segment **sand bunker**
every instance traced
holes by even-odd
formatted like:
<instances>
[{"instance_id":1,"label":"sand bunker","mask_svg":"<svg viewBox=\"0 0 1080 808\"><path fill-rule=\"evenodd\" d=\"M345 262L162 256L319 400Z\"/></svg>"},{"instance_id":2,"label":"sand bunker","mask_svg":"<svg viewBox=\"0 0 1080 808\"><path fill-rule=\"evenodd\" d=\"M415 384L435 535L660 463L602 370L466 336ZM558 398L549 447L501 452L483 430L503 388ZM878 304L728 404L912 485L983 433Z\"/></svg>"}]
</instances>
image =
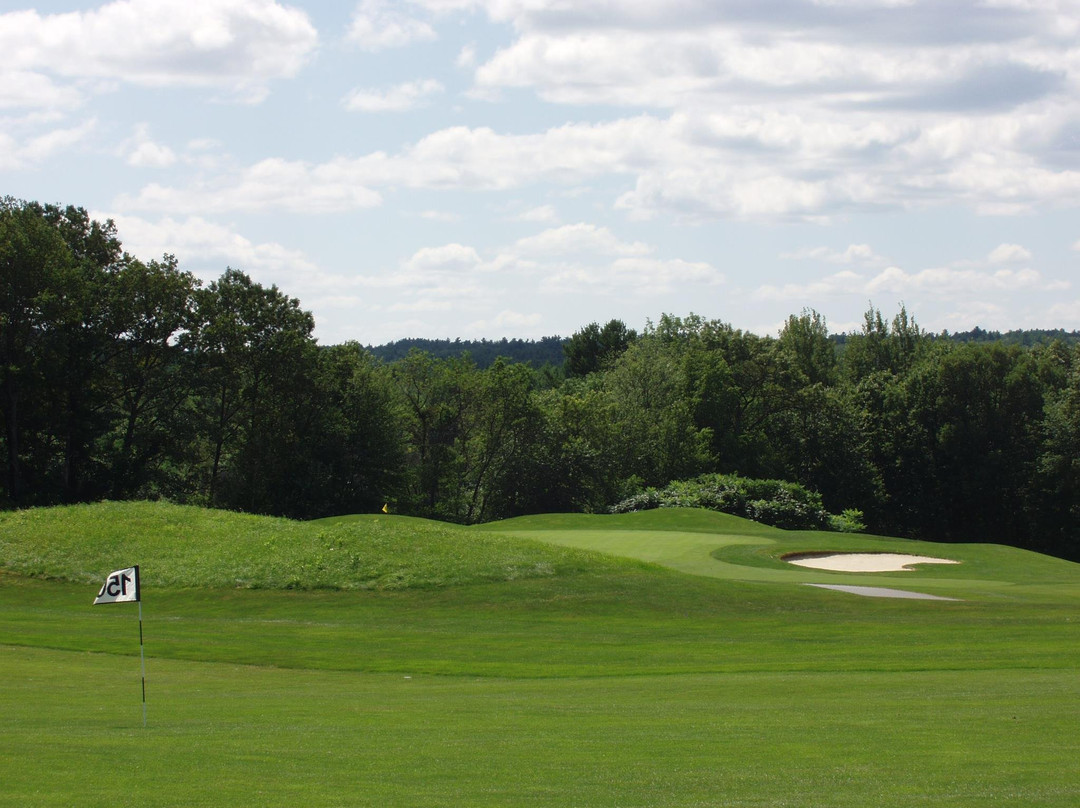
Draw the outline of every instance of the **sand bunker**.
<instances>
[{"instance_id":1,"label":"sand bunker","mask_svg":"<svg viewBox=\"0 0 1080 808\"><path fill-rule=\"evenodd\" d=\"M955 601L958 599L902 590L877 587L854 586L822 584L807 584L807 585L821 588L869 597L913 599L943 601Z\"/></svg>"},{"instance_id":2,"label":"sand bunker","mask_svg":"<svg viewBox=\"0 0 1080 808\"><path fill-rule=\"evenodd\" d=\"M941 564L956 564L960 562L948 559L908 554L886 553L800 553L784 556L783 560L796 565L816 569L847 572L891 572L910 571L913 565L930 563Z\"/></svg>"}]
</instances>

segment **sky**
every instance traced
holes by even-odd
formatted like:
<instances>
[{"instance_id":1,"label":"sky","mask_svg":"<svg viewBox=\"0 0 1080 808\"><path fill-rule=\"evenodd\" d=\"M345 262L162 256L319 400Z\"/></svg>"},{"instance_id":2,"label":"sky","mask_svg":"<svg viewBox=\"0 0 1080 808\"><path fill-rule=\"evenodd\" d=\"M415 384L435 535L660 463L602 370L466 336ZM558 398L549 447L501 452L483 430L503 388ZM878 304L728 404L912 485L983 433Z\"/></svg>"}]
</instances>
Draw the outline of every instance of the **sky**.
<instances>
[{"instance_id":1,"label":"sky","mask_svg":"<svg viewBox=\"0 0 1080 808\"><path fill-rule=\"evenodd\" d=\"M927 331L1080 327L1080 0L359 0L285 3L268 0L0 0L0 195L80 207L115 222L126 251L145 262L169 254L207 283L232 266L296 299L315 316L318 342L376 345L407 337L486 339L568 336L589 323L619 319L638 331L665 314L695 314L763 335L776 335L789 315L815 309L835 333L857 330L871 306L890 319L903 305Z\"/></svg>"}]
</instances>

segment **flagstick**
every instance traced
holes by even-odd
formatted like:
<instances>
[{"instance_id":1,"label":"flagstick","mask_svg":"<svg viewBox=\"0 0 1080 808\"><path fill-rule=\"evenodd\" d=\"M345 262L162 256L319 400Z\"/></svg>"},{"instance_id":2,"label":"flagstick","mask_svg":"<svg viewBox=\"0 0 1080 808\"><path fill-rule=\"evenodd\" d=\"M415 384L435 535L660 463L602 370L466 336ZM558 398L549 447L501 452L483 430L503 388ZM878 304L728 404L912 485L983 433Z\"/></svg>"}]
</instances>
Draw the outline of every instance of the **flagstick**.
<instances>
[{"instance_id":1,"label":"flagstick","mask_svg":"<svg viewBox=\"0 0 1080 808\"><path fill-rule=\"evenodd\" d=\"M139 601L139 623L140 645L141 672L142 676L142 697L143 725L145 729L147 720L145 673L145 660L143 640L143 628L141 598Z\"/></svg>"}]
</instances>

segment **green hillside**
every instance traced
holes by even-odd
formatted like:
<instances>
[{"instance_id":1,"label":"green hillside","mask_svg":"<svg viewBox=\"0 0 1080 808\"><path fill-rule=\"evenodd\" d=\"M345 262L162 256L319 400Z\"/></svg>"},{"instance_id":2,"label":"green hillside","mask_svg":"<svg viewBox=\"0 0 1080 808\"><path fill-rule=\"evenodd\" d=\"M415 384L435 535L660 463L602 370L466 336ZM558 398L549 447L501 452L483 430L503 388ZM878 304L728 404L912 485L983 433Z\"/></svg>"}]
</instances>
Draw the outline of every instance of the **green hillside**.
<instances>
[{"instance_id":1,"label":"green hillside","mask_svg":"<svg viewBox=\"0 0 1080 808\"><path fill-rule=\"evenodd\" d=\"M141 563L144 585L174 588L333 589L396 589L433 587L566 574L610 563L592 554L484 533L474 533L457 526L406 517L378 515L335 518L305 522L159 503L124 502L0 512L0 566L24 576L83 583L98 581L125 558Z\"/></svg>"}]
</instances>

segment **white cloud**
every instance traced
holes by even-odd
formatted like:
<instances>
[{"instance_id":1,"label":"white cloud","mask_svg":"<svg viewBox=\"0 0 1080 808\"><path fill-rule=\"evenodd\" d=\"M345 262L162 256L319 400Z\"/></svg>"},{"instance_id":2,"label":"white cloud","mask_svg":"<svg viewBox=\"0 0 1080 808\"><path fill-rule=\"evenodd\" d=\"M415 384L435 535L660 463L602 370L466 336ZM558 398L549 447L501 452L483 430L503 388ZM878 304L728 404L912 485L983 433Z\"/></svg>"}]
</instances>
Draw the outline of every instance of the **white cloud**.
<instances>
[{"instance_id":1,"label":"white cloud","mask_svg":"<svg viewBox=\"0 0 1080 808\"><path fill-rule=\"evenodd\" d=\"M1080 327L1080 300L1058 302L1050 307L1049 312L1050 319L1053 326L1075 329Z\"/></svg>"},{"instance_id":2,"label":"white cloud","mask_svg":"<svg viewBox=\"0 0 1080 808\"><path fill-rule=\"evenodd\" d=\"M789 260L817 260L829 263L844 264L856 263L865 266L880 264L886 260L875 252L868 244L852 244L842 251L836 251L826 247L805 248L794 252L782 253L779 258Z\"/></svg>"},{"instance_id":3,"label":"white cloud","mask_svg":"<svg viewBox=\"0 0 1080 808\"><path fill-rule=\"evenodd\" d=\"M613 275L618 281L629 283L636 294L647 295L672 292L679 285L694 285L717 286L725 283L726 279L722 272L705 262L692 262L678 259L622 258L615 261L612 266Z\"/></svg>"},{"instance_id":4,"label":"white cloud","mask_svg":"<svg viewBox=\"0 0 1080 808\"><path fill-rule=\"evenodd\" d=\"M276 242L255 243L230 228L198 216L181 219L166 217L153 221L139 217L95 212L96 219L113 218L126 251L143 260L158 258L166 253L175 255L183 268L189 262L212 266L209 279L216 278L228 264L260 278L272 278L273 282L280 282L301 273L308 275L317 272L317 265L299 251L290 249Z\"/></svg>"},{"instance_id":5,"label":"white cloud","mask_svg":"<svg viewBox=\"0 0 1080 808\"><path fill-rule=\"evenodd\" d=\"M839 190L826 181L788 177L766 170L717 164L696 166L687 165L665 171L647 171L639 175L635 189L620 196L615 203L616 208L625 210L635 217L648 218L664 212L673 213L693 219L722 218L726 217L778 219L810 217L827 209L838 200Z\"/></svg>"},{"instance_id":6,"label":"white cloud","mask_svg":"<svg viewBox=\"0 0 1080 808\"><path fill-rule=\"evenodd\" d=\"M47 76L26 70L20 71L0 68L0 109L20 108L39 109L73 108L78 106L84 101L84 93L75 87L59 85Z\"/></svg>"},{"instance_id":7,"label":"white cloud","mask_svg":"<svg viewBox=\"0 0 1080 808\"><path fill-rule=\"evenodd\" d=\"M470 68L474 66L477 58L475 45L471 43L462 47L454 64L460 68Z\"/></svg>"},{"instance_id":8,"label":"white cloud","mask_svg":"<svg viewBox=\"0 0 1080 808\"><path fill-rule=\"evenodd\" d=\"M898 266L890 266L872 275L846 270L803 283L765 284L755 289L754 298L762 300L811 300L844 296L855 296L866 299L887 295L898 300L925 298L930 300L969 298L973 295L1009 295L1027 291L1052 292L1070 288L1067 282L1045 278L1033 269L1000 269L989 271L970 265L975 262L960 262L958 266L928 268L915 272L908 272Z\"/></svg>"},{"instance_id":9,"label":"white cloud","mask_svg":"<svg viewBox=\"0 0 1080 808\"><path fill-rule=\"evenodd\" d=\"M452 305L454 312L501 310L500 316L479 318L468 327L479 333L495 329L524 333L541 324L540 315L517 311L524 287L530 299L579 293L611 297L644 299L688 288L710 289L726 282L723 274L707 263L651 257L652 248L639 242L623 242L606 228L583 224L551 229L494 252L483 252L467 244L452 243L422 248L391 269L374 272L357 280L360 285L371 290L393 290L394 300L390 307L397 312L446 311Z\"/></svg>"},{"instance_id":10,"label":"white cloud","mask_svg":"<svg viewBox=\"0 0 1080 808\"><path fill-rule=\"evenodd\" d=\"M544 317L538 313L527 314L511 310L502 310L492 318L474 321L466 326L465 331L470 334L481 335L495 333L508 334L529 334L534 333L536 328L542 324Z\"/></svg>"},{"instance_id":11,"label":"white cloud","mask_svg":"<svg viewBox=\"0 0 1080 808\"><path fill-rule=\"evenodd\" d=\"M449 3L433 0L423 3L431 11L483 9L493 20L513 23L516 37L476 68L474 95L493 97L502 89L528 88L549 102L674 110L660 141L672 159L635 163L636 189L619 197L618 206L639 219L667 213L692 218L827 218L854 206L929 206L953 199L983 214L1006 215L1076 202L1080 195L1080 177L1051 152L1074 140L1080 116L1071 88L1080 85L1080 60L1069 32L1080 30L1080 9L1073 3L961 3L948 13L963 14L964 26L937 25L930 5L912 0L824 0L816 4L786 0L775 3L710 3L703 0L621 3L610 0L493 0ZM674 159L678 151L696 151L692 159Z\"/></svg>"},{"instance_id":12,"label":"white cloud","mask_svg":"<svg viewBox=\"0 0 1080 808\"><path fill-rule=\"evenodd\" d=\"M969 330L976 326L993 329L999 327L1003 328L1018 327L1015 322L1009 323L1004 307L999 304L983 300L959 302L955 308L943 315L942 319L948 330L957 331Z\"/></svg>"},{"instance_id":13,"label":"white cloud","mask_svg":"<svg viewBox=\"0 0 1080 808\"><path fill-rule=\"evenodd\" d=\"M391 311L423 311L446 310L453 306L456 311L478 311L497 298L494 288L483 279L488 270L476 248L458 243L450 243L441 246L421 248L394 268L358 277L357 284L381 294L381 290L392 290L395 301L388 306Z\"/></svg>"},{"instance_id":14,"label":"white cloud","mask_svg":"<svg viewBox=\"0 0 1080 808\"><path fill-rule=\"evenodd\" d=\"M585 223L580 223L547 230L537 235L519 239L515 245L515 251L527 255L580 256L584 254L593 254L617 256L634 256L647 254L653 250L650 246L641 242L626 243L619 240L609 229Z\"/></svg>"},{"instance_id":15,"label":"white cloud","mask_svg":"<svg viewBox=\"0 0 1080 808\"><path fill-rule=\"evenodd\" d=\"M1044 28L1042 40L1000 30L993 42L966 42L934 37L924 30L921 41L890 40L887 48L872 39L845 36L825 17L802 26L790 24L770 4L763 19L721 19L699 25L691 16L674 14L652 28L619 24L626 16L613 8L606 19L523 32L512 44L499 50L475 71L476 85L480 89L533 88L544 99L562 103L670 107L706 104L717 108L760 95L763 90L791 97L815 95L821 102L887 110L937 109L1036 100L1060 85L1059 72L1069 68L1070 51ZM921 20L899 14L897 30L919 30ZM856 20L849 20L848 33L857 30Z\"/></svg>"},{"instance_id":16,"label":"white cloud","mask_svg":"<svg viewBox=\"0 0 1080 808\"><path fill-rule=\"evenodd\" d=\"M299 297L304 308L316 312L319 339L329 343L358 338L348 318L345 325L335 321L334 311L345 309L353 311L363 306L373 306L373 285L360 278L324 267L301 251L274 241L254 241L236 231L234 227L214 222L200 216L191 216L181 219L169 217L153 220L119 214L92 212L92 217L98 220L113 218L126 251L145 261L171 254L176 256L182 269L188 270L205 282L216 280L228 265L241 270L263 285L275 284L287 294Z\"/></svg>"},{"instance_id":17,"label":"white cloud","mask_svg":"<svg viewBox=\"0 0 1080 808\"><path fill-rule=\"evenodd\" d=\"M51 91L54 103L71 103L79 90L56 86L56 79L72 80L78 88L88 87L87 79L103 79L152 87L187 86L224 88L247 100L262 98L269 80L295 75L311 56L318 37L305 12L267 0L115 0L92 10L42 15L32 10L0 14L0 52L4 53L8 69Z\"/></svg>"},{"instance_id":18,"label":"white cloud","mask_svg":"<svg viewBox=\"0 0 1080 808\"><path fill-rule=\"evenodd\" d=\"M476 268L481 262L480 256L474 247L452 243L443 246L431 248L423 248L417 251L403 266L408 273L452 272Z\"/></svg>"},{"instance_id":19,"label":"white cloud","mask_svg":"<svg viewBox=\"0 0 1080 808\"><path fill-rule=\"evenodd\" d=\"M394 303L387 307L387 310L394 312L444 312L451 311L454 307L453 301L443 300L420 299L407 302L400 302Z\"/></svg>"},{"instance_id":20,"label":"white cloud","mask_svg":"<svg viewBox=\"0 0 1080 808\"><path fill-rule=\"evenodd\" d=\"M834 297L840 295L855 294L864 295L866 288L866 277L849 270L844 270L807 283L792 283L780 285L765 284L755 289L754 298L762 300L810 300Z\"/></svg>"},{"instance_id":21,"label":"white cloud","mask_svg":"<svg viewBox=\"0 0 1080 808\"><path fill-rule=\"evenodd\" d=\"M664 120L646 115L595 124L571 123L534 134L503 134L485 127L454 126L438 130L392 154L380 151L313 164L271 158L235 175L185 189L145 188L137 199L124 199L128 206L160 206L166 198L180 210L267 208L283 206L277 187L268 187L275 199L259 199L250 183L259 173L287 173L306 190L299 196L321 199L314 211L378 205L378 187L497 191L550 182L573 187L600 176L633 179L634 187L613 200L614 207L637 219L669 214L694 221L721 218L826 221L851 209L933 206L949 199L982 212L1027 210L1044 205L1064 205L1080 199L1080 171L1040 166L1011 147L969 156L954 161L915 161L882 138L864 159L850 139L838 138L831 152L825 152L828 137L796 138L789 149L757 142L753 149L710 140L691 116L676 114ZM405 105L420 93L403 93L400 103L386 95L367 99L371 106ZM861 130L852 127L846 134L858 141ZM993 129L993 118L983 125Z\"/></svg>"},{"instance_id":22,"label":"white cloud","mask_svg":"<svg viewBox=\"0 0 1080 808\"><path fill-rule=\"evenodd\" d=\"M219 149L222 145L220 141L214 138L205 137L203 138L197 138L190 140L187 144L187 148L192 151L198 152L202 152Z\"/></svg>"},{"instance_id":23,"label":"white cloud","mask_svg":"<svg viewBox=\"0 0 1080 808\"><path fill-rule=\"evenodd\" d=\"M156 143L151 139L148 124L142 123L137 125L133 136L121 145L121 151L125 156L126 162L133 167L164 168L172 165L178 160L175 152L169 147Z\"/></svg>"},{"instance_id":24,"label":"white cloud","mask_svg":"<svg viewBox=\"0 0 1080 808\"><path fill-rule=\"evenodd\" d=\"M345 108L354 111L368 112L405 111L423 105L427 98L444 90L442 83L432 79L427 79L401 83L386 90L354 89L342 100Z\"/></svg>"},{"instance_id":25,"label":"white cloud","mask_svg":"<svg viewBox=\"0 0 1080 808\"><path fill-rule=\"evenodd\" d=\"M725 282L724 275L706 262L690 262L680 259L633 258L619 258L607 263L595 264L573 263L554 267L540 280L544 291L562 294L587 293L591 295L649 298L669 294L679 289L719 286Z\"/></svg>"},{"instance_id":26,"label":"white cloud","mask_svg":"<svg viewBox=\"0 0 1080 808\"><path fill-rule=\"evenodd\" d=\"M527 210L513 217L515 221L542 223L555 223L560 219L556 210L552 205L542 205Z\"/></svg>"},{"instance_id":27,"label":"white cloud","mask_svg":"<svg viewBox=\"0 0 1080 808\"><path fill-rule=\"evenodd\" d=\"M218 213L235 211L260 212L275 210L312 214L379 206L381 202L380 194L342 174L340 164L335 162L313 165L268 158L235 175L228 175L181 190L153 183L144 187L134 199L123 194L116 200L116 207L122 210L154 211L178 214Z\"/></svg>"},{"instance_id":28,"label":"white cloud","mask_svg":"<svg viewBox=\"0 0 1080 808\"><path fill-rule=\"evenodd\" d=\"M86 142L90 136L98 127L96 119L90 119L76 126L63 128L52 128L35 135L25 135L8 133L0 129L0 170L29 170Z\"/></svg>"},{"instance_id":29,"label":"white cloud","mask_svg":"<svg viewBox=\"0 0 1080 808\"><path fill-rule=\"evenodd\" d=\"M458 50L457 66L474 70L474 90L488 94L516 88L573 108L580 120L537 132L522 125L511 135L481 126L447 126L392 152L362 152L319 164L288 163L309 187L322 185L314 211L375 205L380 189L505 190L543 182L574 186L612 177L609 203L632 219L668 217L692 221L723 219L830 222L854 210L928 208L951 203L985 214L1007 215L1080 202L1080 174L1072 157L1080 119L1074 88L1080 85L1080 53L1059 26L1063 17L1080 23L1076 4L1044 7L959 2L965 25L933 26L933 8L926 2L778 0L774 3L642 2L539 0L364 0L356 6L350 38L372 51L433 39L447 15L483 12L511 37L479 65L474 39ZM234 190L255 168L186 189L146 189L131 205L158 204L165 195L188 210L282 206ZM341 101L346 108L366 112L409 110L445 90L438 81L428 79L354 90ZM635 111L592 124L593 104ZM254 10L274 6L266 0L218 0L226 8ZM204 36L212 53L218 42L213 25ZM882 259L851 256L848 263L881 263ZM102 8L131 5L147 0L124 0Z\"/></svg>"},{"instance_id":30,"label":"white cloud","mask_svg":"<svg viewBox=\"0 0 1080 808\"><path fill-rule=\"evenodd\" d=\"M271 158L232 174L197 182L186 188L174 188L153 184L145 186L137 196L123 195L116 205L126 210L157 210L171 213L282 210L313 213L377 206L382 200L374 188L385 187L479 190L511 189L528 183L573 181L592 174L629 171L633 162L653 159L656 150L664 148L655 137L664 124L649 117L598 125L565 125L537 135L501 135L488 128L453 127L433 133L393 155L378 151L356 158L339 158L316 164Z\"/></svg>"},{"instance_id":31,"label":"white cloud","mask_svg":"<svg viewBox=\"0 0 1080 808\"><path fill-rule=\"evenodd\" d=\"M867 293L872 295L881 292L892 293L900 297L907 293L920 292L944 295L963 295L975 292L985 293L989 291L1012 292L1028 289L1052 290L1062 288L1062 282L1046 282L1037 271L1030 269L1013 270L1003 269L992 272L984 272L974 269L944 267L926 269L913 273L908 273L897 267L889 267L869 281L865 288Z\"/></svg>"},{"instance_id":32,"label":"white cloud","mask_svg":"<svg viewBox=\"0 0 1080 808\"><path fill-rule=\"evenodd\" d=\"M445 222L448 223L462 221L462 216L458 213L449 211L433 210L428 210L418 213L419 217L431 221Z\"/></svg>"},{"instance_id":33,"label":"white cloud","mask_svg":"<svg viewBox=\"0 0 1080 808\"><path fill-rule=\"evenodd\" d=\"M414 42L431 41L437 39L437 34L430 24L401 12L400 6L383 0L361 0L356 9L347 36L348 40L365 50L374 51L405 46Z\"/></svg>"},{"instance_id":34,"label":"white cloud","mask_svg":"<svg viewBox=\"0 0 1080 808\"><path fill-rule=\"evenodd\" d=\"M1032 253L1021 245L1003 243L994 249L988 256L988 261L993 264L1000 263L1012 263L1029 261L1032 257Z\"/></svg>"}]
</instances>

